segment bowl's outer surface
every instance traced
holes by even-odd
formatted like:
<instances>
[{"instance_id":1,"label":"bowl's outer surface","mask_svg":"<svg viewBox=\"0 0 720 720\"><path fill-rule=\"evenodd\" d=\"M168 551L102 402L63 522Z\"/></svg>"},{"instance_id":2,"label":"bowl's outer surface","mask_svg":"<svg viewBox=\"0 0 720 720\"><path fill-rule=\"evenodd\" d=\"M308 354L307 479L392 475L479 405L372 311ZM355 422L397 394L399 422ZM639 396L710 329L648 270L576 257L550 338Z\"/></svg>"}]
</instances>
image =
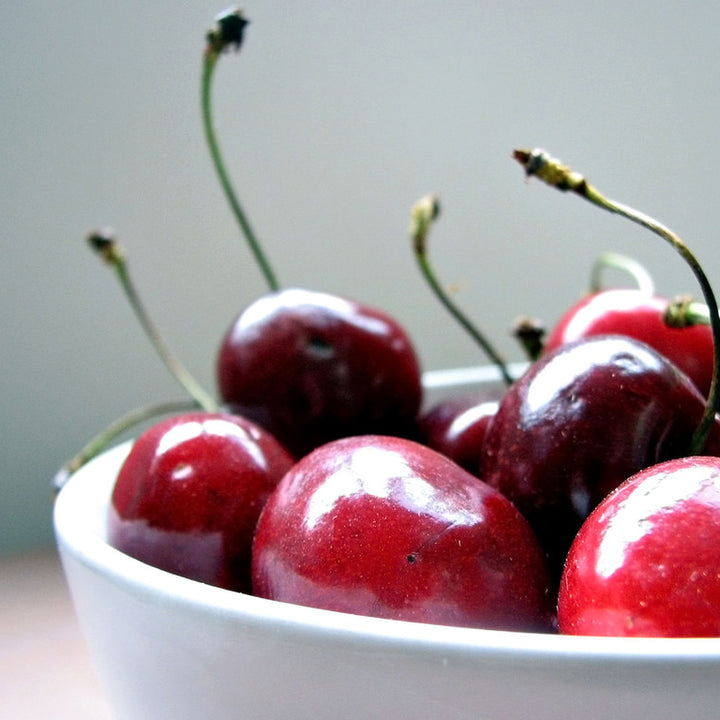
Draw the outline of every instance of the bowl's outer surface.
<instances>
[{"instance_id":1,"label":"bowl's outer surface","mask_svg":"<svg viewBox=\"0 0 720 720\"><path fill-rule=\"evenodd\" d=\"M97 458L75 474L59 494L55 509L56 536L66 576L89 647L110 702L119 720L179 720L259 718L290 720L385 720L389 718L501 720L586 718L596 720L645 717L717 720L720 704L720 639L670 640L565 637L453 628L375 619L277 603L203 585L145 565L113 549L105 541L105 514L114 479L129 446L128 442Z\"/></svg>"}]
</instances>

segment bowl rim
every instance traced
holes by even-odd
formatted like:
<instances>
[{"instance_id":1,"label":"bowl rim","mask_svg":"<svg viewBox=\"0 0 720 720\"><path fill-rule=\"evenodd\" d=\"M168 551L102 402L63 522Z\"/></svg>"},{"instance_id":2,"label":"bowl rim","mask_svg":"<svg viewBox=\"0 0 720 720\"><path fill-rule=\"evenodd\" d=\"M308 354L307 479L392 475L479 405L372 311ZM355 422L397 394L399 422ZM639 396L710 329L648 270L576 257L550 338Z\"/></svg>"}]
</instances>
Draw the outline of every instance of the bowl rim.
<instances>
[{"instance_id":1,"label":"bowl rim","mask_svg":"<svg viewBox=\"0 0 720 720\"><path fill-rule=\"evenodd\" d=\"M104 536L105 514L117 471L133 443L129 440L106 451L78 470L61 490L55 501L53 520L57 544L64 564L69 558L113 583L135 593L150 594L168 605L179 604L198 613L211 613L229 620L236 619L246 624L260 625L332 642L393 645L407 652L438 652L445 656L468 655L504 657L513 659L612 662L695 662L720 661L720 638L631 638L575 636L455 627L361 616L270 600L219 588L172 574L134 559L109 545Z\"/></svg>"}]
</instances>

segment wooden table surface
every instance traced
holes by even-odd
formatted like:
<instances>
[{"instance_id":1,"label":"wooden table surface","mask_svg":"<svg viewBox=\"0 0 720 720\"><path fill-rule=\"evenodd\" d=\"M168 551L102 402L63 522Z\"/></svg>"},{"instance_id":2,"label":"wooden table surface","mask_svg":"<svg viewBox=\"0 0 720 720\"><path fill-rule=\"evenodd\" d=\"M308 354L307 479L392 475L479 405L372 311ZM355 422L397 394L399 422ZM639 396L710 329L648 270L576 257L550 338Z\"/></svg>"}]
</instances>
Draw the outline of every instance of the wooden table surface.
<instances>
[{"instance_id":1,"label":"wooden table surface","mask_svg":"<svg viewBox=\"0 0 720 720\"><path fill-rule=\"evenodd\" d=\"M54 549L18 556L0 557L0 719L8 720L110 720L112 716L95 674L76 618L57 554Z\"/></svg>"}]
</instances>

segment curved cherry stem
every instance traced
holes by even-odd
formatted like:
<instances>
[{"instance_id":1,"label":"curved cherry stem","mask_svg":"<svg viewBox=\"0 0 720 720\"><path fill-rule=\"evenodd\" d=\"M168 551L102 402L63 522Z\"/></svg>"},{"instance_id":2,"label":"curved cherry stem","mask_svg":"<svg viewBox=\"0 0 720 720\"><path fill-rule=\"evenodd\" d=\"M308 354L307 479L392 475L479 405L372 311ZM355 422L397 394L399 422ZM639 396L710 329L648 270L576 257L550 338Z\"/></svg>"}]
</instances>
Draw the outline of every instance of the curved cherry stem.
<instances>
[{"instance_id":1,"label":"curved cherry stem","mask_svg":"<svg viewBox=\"0 0 720 720\"><path fill-rule=\"evenodd\" d=\"M186 400L171 401L144 406L131 411L115 420L89 441L73 458L66 462L53 478L53 488L57 493L65 485L70 476L108 447L111 442L136 425L160 415L169 415L199 408L197 402L185 399Z\"/></svg>"},{"instance_id":2,"label":"curved cherry stem","mask_svg":"<svg viewBox=\"0 0 720 720\"><path fill-rule=\"evenodd\" d=\"M439 215L440 209L438 198L434 195L427 195L419 200L413 207L411 211L411 234L415 256L422 273L435 295L455 319L471 336L480 346L498 368L505 383L509 386L513 383L513 379L504 360L485 337L457 306L451 299L438 281L429 260L427 250L427 241L430 227Z\"/></svg>"},{"instance_id":3,"label":"curved cherry stem","mask_svg":"<svg viewBox=\"0 0 720 720\"><path fill-rule=\"evenodd\" d=\"M654 294L655 290L654 282L651 275L641 263L630 257L614 252L606 252L597 258L591 269L590 284L590 292L598 292L603 288L602 279L602 273L609 268L621 270L629 275L636 283L637 289L649 295Z\"/></svg>"},{"instance_id":4,"label":"curved cherry stem","mask_svg":"<svg viewBox=\"0 0 720 720\"><path fill-rule=\"evenodd\" d=\"M560 190L573 192L601 208L624 217L650 230L664 239L681 255L693 272L701 288L708 310L715 351L712 381L703 416L691 439L690 453L696 455L702 452L709 432L720 406L720 314L717 301L711 285L701 265L686 244L672 231L651 217L628 206L605 197L580 174L566 166L543 150L536 149L531 151L525 150L514 150L513 157L524 167L527 177L536 176L548 184Z\"/></svg>"},{"instance_id":5,"label":"curved cherry stem","mask_svg":"<svg viewBox=\"0 0 720 720\"><path fill-rule=\"evenodd\" d=\"M214 128L211 97L212 81L217 61L222 53L232 47L238 52L242 44L244 29L248 22L237 8L220 14L216 19L216 24L206 35L207 45L204 53L201 86L201 101L203 124L206 138L212 161L222 188L233 213L270 290L275 291L281 287L274 272L240 203L224 164Z\"/></svg>"},{"instance_id":6,"label":"curved cherry stem","mask_svg":"<svg viewBox=\"0 0 720 720\"><path fill-rule=\"evenodd\" d=\"M202 387L182 364L164 340L155 326L140 297L131 278L124 253L111 229L104 229L91 232L87 238L90 245L107 263L113 267L134 312L145 332L168 369L175 378L196 402L199 406L208 411L217 411L217 403Z\"/></svg>"}]
</instances>

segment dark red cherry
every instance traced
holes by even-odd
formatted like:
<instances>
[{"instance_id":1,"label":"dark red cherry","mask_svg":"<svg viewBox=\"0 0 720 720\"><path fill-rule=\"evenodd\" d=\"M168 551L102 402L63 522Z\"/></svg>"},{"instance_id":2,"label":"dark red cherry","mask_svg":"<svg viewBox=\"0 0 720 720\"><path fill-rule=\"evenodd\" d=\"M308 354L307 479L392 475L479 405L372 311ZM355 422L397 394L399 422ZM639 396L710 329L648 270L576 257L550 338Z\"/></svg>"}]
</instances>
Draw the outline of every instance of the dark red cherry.
<instances>
[{"instance_id":1,"label":"dark red cherry","mask_svg":"<svg viewBox=\"0 0 720 720\"><path fill-rule=\"evenodd\" d=\"M246 591L250 589L250 559L252 538L260 511L279 480L293 464L293 458L267 431L240 417L198 412L170 418L151 427L138 437L120 471L114 487L108 519L108 540L114 547L144 562L179 575L229 589Z\"/></svg>"},{"instance_id":2,"label":"dark red cherry","mask_svg":"<svg viewBox=\"0 0 720 720\"><path fill-rule=\"evenodd\" d=\"M437 452L407 439L378 436L358 436L328 443L303 458L280 482L260 517L253 549L253 592L261 597L321 608L378 617L441 624L522 630L548 630L554 621L555 596L550 595L546 560L527 522L506 498Z\"/></svg>"},{"instance_id":3,"label":"dark red cherry","mask_svg":"<svg viewBox=\"0 0 720 720\"><path fill-rule=\"evenodd\" d=\"M586 635L682 637L720 636L720 457L685 457L646 468L631 478L601 503L585 522L571 548L561 582L558 609L560 630L564 633Z\"/></svg>"},{"instance_id":4,"label":"dark red cherry","mask_svg":"<svg viewBox=\"0 0 720 720\"><path fill-rule=\"evenodd\" d=\"M422 397L419 363L412 343L398 323L383 312L338 296L301 289L285 289L261 297L244 310L232 324L222 342L217 361L217 376L221 398L232 409L264 426L299 457L322 443L341 437L372 432L403 435L413 432Z\"/></svg>"},{"instance_id":5,"label":"dark red cherry","mask_svg":"<svg viewBox=\"0 0 720 720\"><path fill-rule=\"evenodd\" d=\"M620 334L633 337L646 343L667 357L693 380L702 393L707 396L712 378L714 357L712 333L709 325L699 325L677 328L670 327L663 319L669 304L668 300L639 289L609 289L587 295L566 312L548 336L545 343L545 352L550 351L565 343L592 336L606 334Z\"/></svg>"},{"instance_id":6,"label":"dark red cherry","mask_svg":"<svg viewBox=\"0 0 720 720\"><path fill-rule=\"evenodd\" d=\"M569 546L583 521L605 496L636 471L661 461L688 454L692 436L703 415L705 401L696 386L663 355L636 339L620 336L597 336L564 345L540 357L508 390L489 429L483 451L482 478L507 496L531 522L558 577ZM707 454L720 454L720 424L714 423L706 447Z\"/></svg>"},{"instance_id":7,"label":"dark red cherry","mask_svg":"<svg viewBox=\"0 0 720 720\"><path fill-rule=\"evenodd\" d=\"M490 424L499 406L499 398L502 392L492 393L471 393L442 400L422 412L418 420L418 438L422 443L443 454L474 475L480 476L480 452Z\"/></svg>"}]
</instances>

